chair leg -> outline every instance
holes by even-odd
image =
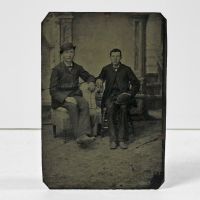
[[[96,133],[97,131],[97,137],[98,135],[101,136],[102,134],[102,124],[98,123]]]
[[[134,134],[134,124],[132,120],[131,122],[131,127],[133,136]]]
[[[106,114],[106,109],[102,109],[102,113],[101,126],[100,133],[101,137],[104,137],[105,135],[105,128]]]
[[[68,143],[67,142],[67,131],[65,129],[64,134],[64,144]]]
[[[56,132],[56,125],[53,125],[53,135],[55,139],[57,137]]]

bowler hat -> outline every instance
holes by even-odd
[[[63,44],[62,44],[60,48],[60,54],[61,54],[66,50],[74,49],[77,47],[75,46],[70,42],[68,42]]]
[[[131,94],[127,93],[122,93],[118,95],[116,101],[117,104],[125,104],[129,103],[129,102],[131,99]]]

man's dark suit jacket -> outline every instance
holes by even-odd
[[[90,82],[94,82],[95,78],[91,75],[81,66],[73,62],[73,66],[71,70],[66,66],[64,62],[62,62],[53,68],[50,81],[50,92],[52,99],[52,108],[55,109],[63,104],[66,98],[70,96],[82,96],[82,92],[79,88],[79,77],[80,77],[85,81]]]
[[[102,108],[105,107],[105,103],[107,99],[111,94],[112,90],[114,86],[114,83],[117,84],[118,88],[120,91],[120,93],[126,92],[130,93],[133,98],[137,92],[138,92],[140,87],[140,83],[139,81],[133,72],[131,68],[121,63],[120,64],[120,65],[116,73],[115,70],[112,64],[110,64],[102,68],[102,70],[100,74],[97,78],[98,79],[99,78],[105,81],[105,88],[102,100]],[[131,85],[131,89],[130,87]]]

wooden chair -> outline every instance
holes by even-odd
[[[55,138],[59,136],[64,136],[64,143],[68,142],[66,141],[72,138],[72,134],[69,134],[72,132],[72,128],[70,122],[69,114],[68,110],[62,107],[59,107],[59,108],[51,110],[51,117],[53,128],[53,134]]]

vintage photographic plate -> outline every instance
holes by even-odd
[[[161,13],[118,13],[112,12],[108,13],[68,12],[49,12],[41,23],[42,83],[42,159],[43,181],[51,189],[158,189],[164,181],[165,151],[166,107],[166,65],[167,39],[166,20]]]

